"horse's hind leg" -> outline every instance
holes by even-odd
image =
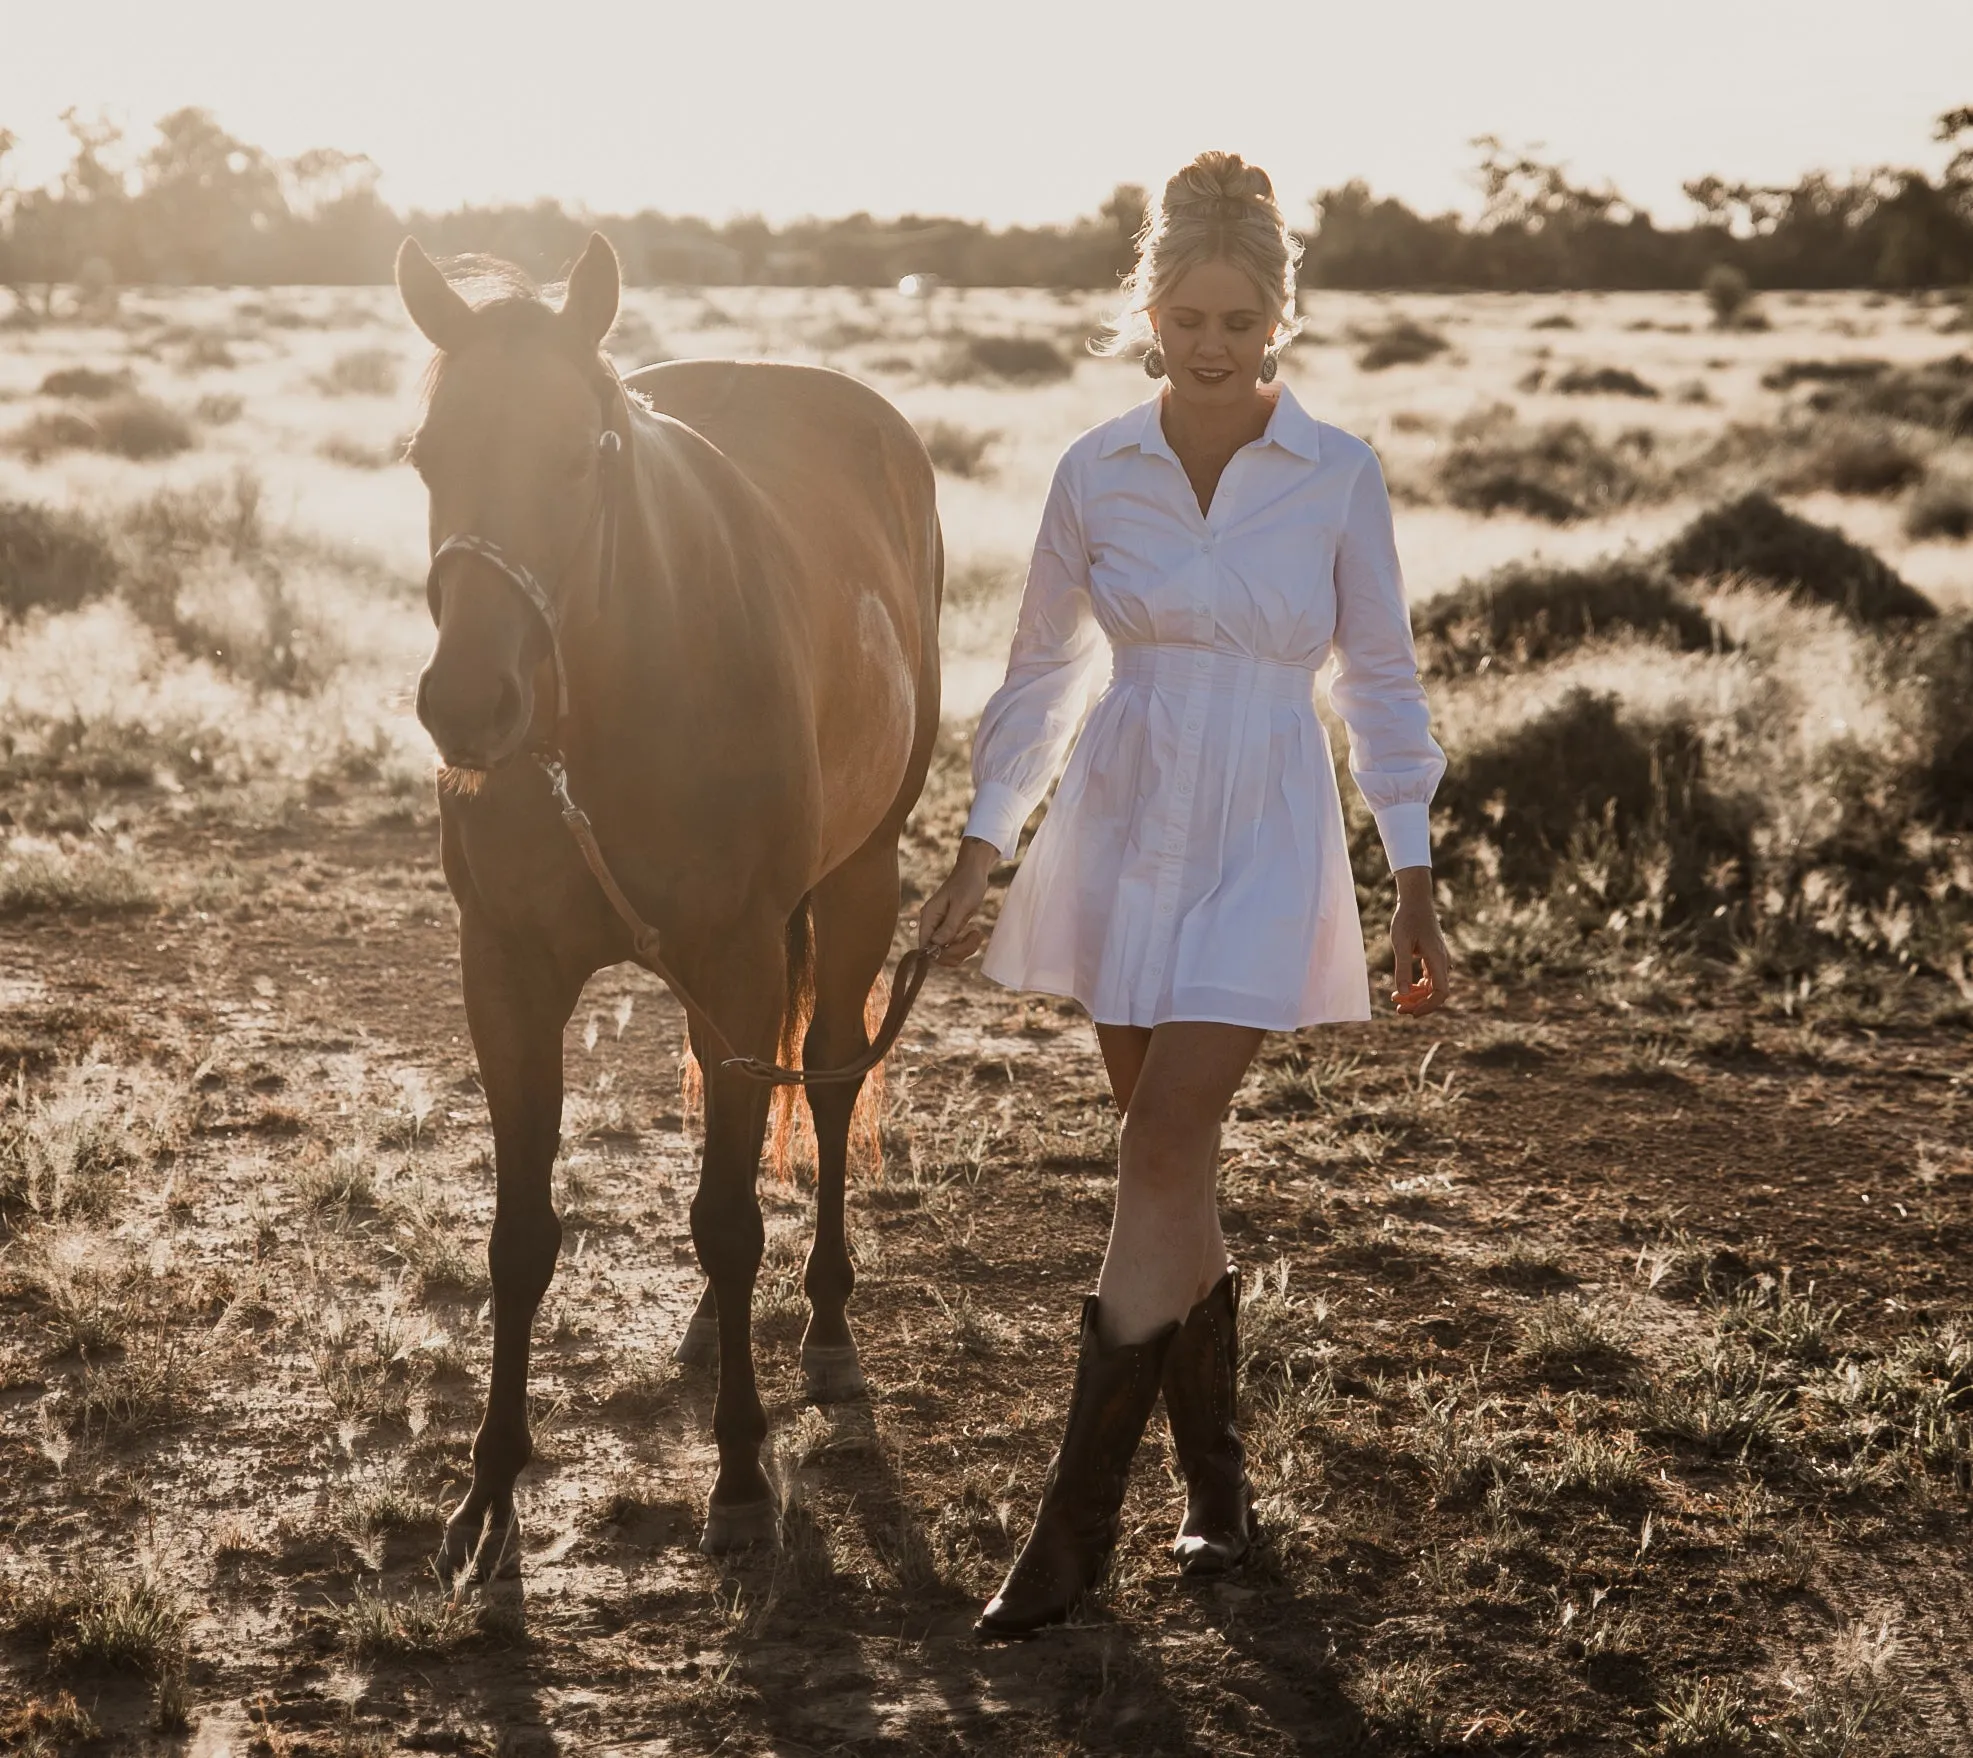
[[[493,1358],[484,1418],[473,1443],[472,1486],[446,1525],[437,1567],[448,1583],[462,1574],[475,1581],[513,1570],[518,1564],[518,1525],[513,1512],[514,1483],[532,1454],[525,1407],[532,1321],[553,1274],[562,1231],[551,1201],[551,1172],[558,1146],[563,1094],[562,1032],[581,988],[542,954],[517,953],[466,915],[461,924],[462,977],[469,1025],[491,1116],[495,1147],[496,1207],[488,1254],[492,1290]]]
[[[879,835],[818,886],[813,898],[816,967],[814,1010],[802,1051],[806,1068],[829,1068],[849,1063],[868,1049],[864,1005],[886,959],[896,925],[899,894],[896,837]],[[862,1397],[866,1388],[846,1310],[855,1282],[846,1240],[845,1191],[850,1129],[862,1081],[814,1085],[806,1089],[818,1146],[818,1199],[816,1231],[803,1278],[812,1313],[800,1352],[808,1399],[817,1404]]]

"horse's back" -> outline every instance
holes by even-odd
[[[839,371],[793,363],[685,360],[642,369],[625,380],[660,412],[685,423],[714,444],[783,513],[812,538],[818,519],[853,540],[864,537],[868,521],[924,521],[935,500],[932,467],[916,434],[900,412],[874,389]]]

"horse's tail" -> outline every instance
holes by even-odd
[[[776,1059],[784,1068],[802,1068],[803,1041],[813,1014],[815,998],[815,942],[811,899],[805,896],[789,919],[786,930],[786,996]],[[807,1106],[801,1102],[801,1088],[780,1084],[773,1089],[768,1130],[767,1160],[777,1180],[788,1182],[798,1162],[813,1163],[816,1147]]]

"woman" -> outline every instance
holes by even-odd
[[[1160,394],[1076,439],[1056,467],[1024,593],[1006,679],[984,710],[973,753],[974,800],[953,872],[921,911],[920,942],[964,957],[995,858],[1009,857],[1068,749],[1107,647],[1112,673],[1006,899],[982,970],[1005,986],[1074,996],[1091,1014],[1122,1122],[1115,1218],[1096,1293],[1085,1300],[1071,1410],[1030,1538],[978,1625],[986,1635],[1018,1635],[1065,1618],[1099,1579],[1114,1545],[1129,1463],[1161,1389],[1189,1494],[1175,1552],[1186,1574],[1213,1574],[1240,1563],[1253,1541],[1252,1499],[1235,1422],[1239,1285],[1218,1224],[1216,1181],[1220,1123],[1266,1032],[1370,1016],[1361,932],[1328,740],[1313,703],[1316,669],[1336,656],[1332,698],[1350,732],[1351,772],[1373,811],[1398,885],[1392,932],[1398,1011],[1421,1016],[1444,1004],[1449,968],[1431,891],[1428,807],[1445,762],[1429,731],[1381,469],[1367,444],[1308,415],[1275,376],[1278,352],[1294,331],[1296,244],[1283,223],[1266,174],[1230,154],[1205,153],[1171,180],[1147,226],[1108,353],[1139,347]]]

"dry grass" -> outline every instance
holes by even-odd
[[[92,449],[1,456],[1,566],[0,763],[12,814],[0,874],[17,955],[0,972],[8,1082],[0,1106],[0,1370],[10,1502],[0,1743],[125,1745],[255,1703],[267,1750],[489,1749],[526,1735],[459,1721],[460,1701],[557,1703],[589,1744],[1003,1743],[1011,1750],[1557,1747],[1924,1751],[1918,1633],[1847,1597],[1845,1571],[1905,1548],[1950,1584],[1929,1537],[1973,1477],[1973,1354],[1962,1282],[1968,1179],[1951,1070],[1899,1060],[1967,1005],[1970,660],[1949,492],[1970,473],[1930,331],[1850,297],[1771,302],[1769,331],[1708,330],[1688,299],[1406,300],[1410,322],[1452,345],[1388,371],[1311,340],[1282,369],[1316,413],[1375,439],[1389,469],[1437,721],[1454,762],[1437,814],[1442,877],[1467,1000],[1444,1028],[1271,1040],[1226,1132],[1228,1239],[1245,1269],[1246,1432],[1266,1537],[1241,1581],[1195,1594],[1164,1577],[1176,1499],[1156,1434],[1141,1456],[1109,1613],[1053,1642],[1014,1689],[955,1635],[1017,1546],[1059,1422],[1075,1298],[1100,1262],[1116,1124],[1083,1030],[1063,1010],[953,983],[927,998],[885,1110],[886,1176],[851,1193],[870,1407],[805,1413],[795,1403],[809,1191],[771,1190],[756,1313],[784,1513],[781,1551],[718,1566],[692,1550],[709,1473],[707,1383],[666,1354],[692,1296],[693,1137],[679,1130],[674,1009],[614,975],[576,1013],[556,1196],[564,1252],[536,1330],[525,1601],[441,1599],[426,1569],[439,1515],[463,1489],[489,1352],[490,1138],[459,1021],[429,838],[377,831],[430,808],[430,762],[404,696],[425,645],[422,497],[407,472],[367,468],[403,429],[417,344],[380,292],[130,296],[131,334],[38,331],[23,387],[78,367],[117,381],[104,397],[47,390],[23,417],[160,393],[201,411],[197,451],[155,462]],[[966,726],[998,676],[1036,506],[1063,443],[1151,388],[1132,368],[1082,356],[1100,301],[943,292],[938,308],[793,288],[634,295],[623,345],[833,359],[893,395],[938,454],[949,550],[947,733],[905,851],[910,894],[937,880],[966,801]],[[1763,485],[1782,513],[1833,530],[1946,613],[1906,630],[1774,585],[1722,552],[1675,584],[1660,558],[1696,519]],[[1388,301],[1320,295],[1314,323],[1363,347],[1396,328]],[[1842,1212],[1882,1228],[1862,1250],[1787,1208],[1855,1172]],[[1853,1159],[1795,1187],[1778,1162],[1847,1127]],[[100,998],[62,975],[93,935],[121,949]],[[1821,432],[1894,444],[1818,460],[1802,405],[1832,393]],[[134,1537],[145,1560],[99,1579],[79,1564]],[[1345,790],[1362,875],[1381,871],[1368,818]],[[1593,382],[1616,359],[1660,397]],[[1532,1125],[1517,1106],[1534,1089],[1565,1094]],[[825,1721],[851,1672],[859,1721]],[[139,1674],[127,1704],[86,1673]]]

